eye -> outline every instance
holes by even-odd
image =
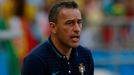
[[[65,23],[67,25],[73,25],[74,21],[70,20]]]
[[[82,20],[77,20],[79,21],[76,23],[81,24],[84,22]]]

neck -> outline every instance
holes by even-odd
[[[52,36],[51,35],[51,39],[54,45],[58,50],[61,54],[65,55],[67,58],[68,60],[70,57],[70,56],[72,49],[71,47],[68,47],[61,43],[56,37]]]

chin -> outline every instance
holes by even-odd
[[[70,45],[73,47],[71,48],[75,48],[79,46],[79,43],[75,44]]]

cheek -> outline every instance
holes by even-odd
[[[68,35],[72,34],[71,33],[71,28],[63,27],[64,28],[59,28],[58,30],[59,34]]]
[[[71,27],[65,26],[60,26],[58,27],[57,28],[57,33],[58,37],[64,39],[65,40],[69,40],[70,37],[72,33]]]
[[[64,32],[62,32],[66,35],[65,36],[69,38],[71,36],[72,32],[71,27],[70,29],[68,28],[69,29],[64,29]]]
[[[63,40],[61,41],[66,41],[67,42],[68,41],[69,42],[71,32],[70,34],[69,30],[65,29],[61,29],[63,30],[59,30],[58,35],[59,38]]]

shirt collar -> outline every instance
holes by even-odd
[[[58,56],[61,58],[62,58],[66,55],[61,54],[58,50],[54,45],[51,39],[51,37],[48,38],[48,43],[51,45],[52,49],[57,55]],[[73,48],[70,56],[72,57],[73,56],[78,56],[78,52],[77,47],[75,48]]]

